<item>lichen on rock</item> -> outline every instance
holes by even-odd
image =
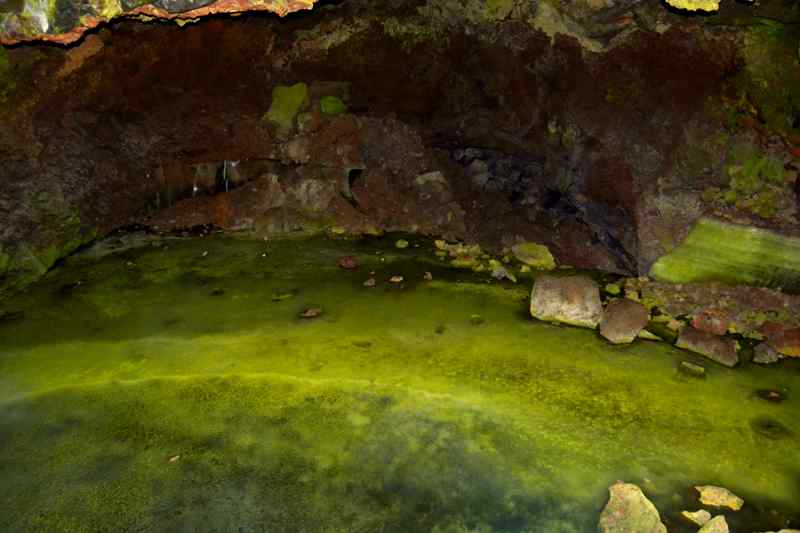
[[[272,96],[272,103],[270,108],[266,115],[268,120],[278,125],[280,131],[287,134],[294,126],[296,115],[309,103],[309,93],[307,84],[301,82],[291,86],[278,86],[273,89]]]

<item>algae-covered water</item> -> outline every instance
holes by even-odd
[[[526,314],[530,280],[515,284],[450,269],[434,257],[430,243],[397,251],[389,239],[353,242],[314,238],[261,241],[210,237],[160,241],[101,257],[88,252],[72,258],[23,295],[1,302],[0,337],[0,531],[433,532],[594,532],[610,484],[619,479],[639,484],[655,503],[670,531],[694,531],[679,520],[678,511],[698,508],[692,484],[722,484],[746,499],[745,509],[727,515],[734,531],[766,530],[796,524],[800,494],[800,370],[797,365],[728,369],[708,363],[707,379],[688,378],[676,370],[680,361],[696,359],[663,344],[641,340],[628,347],[612,347],[592,331],[536,323]],[[356,255],[362,266],[350,272],[336,266],[339,256]],[[780,404],[762,400],[759,390],[779,390],[787,399]],[[311,306],[324,310],[317,319],[303,319],[297,315]],[[391,275],[404,275],[404,284],[389,284]],[[375,270],[376,288],[362,286]]]

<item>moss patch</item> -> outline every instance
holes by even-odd
[[[782,236],[766,230],[703,218],[694,225],[685,239],[675,250],[659,259],[651,268],[650,275],[657,280],[678,283],[715,280],[732,283],[788,289],[794,291],[800,290],[800,239]]]
[[[271,106],[267,113],[266,118],[270,121],[278,125],[281,132],[290,132],[294,125],[295,118],[300,111],[308,105],[309,97],[308,86],[304,83],[298,83],[292,86],[278,86],[273,89]]]
[[[320,101],[320,106],[322,113],[333,116],[345,113],[347,111],[347,107],[341,99],[335,96],[325,96]]]

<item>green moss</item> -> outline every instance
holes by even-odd
[[[650,275],[658,280],[679,283],[713,280],[757,286],[778,287],[793,290],[800,290],[800,239],[778,235],[767,230],[727,223],[703,217],[694,225],[685,239],[675,250],[659,259],[651,268]]]
[[[392,238],[359,242],[316,239],[263,241],[208,237],[125,251],[98,261],[78,255],[2,306],[24,312],[24,319],[0,323],[0,452],[1,531],[112,531],[154,528],[166,531],[515,531],[573,532],[594,530],[609,484],[620,478],[644,484],[662,515],[673,516],[685,503],[672,499],[699,481],[711,480],[745,496],[755,515],[760,508],[794,510],[800,494],[794,473],[800,457],[796,439],[768,440],[749,430],[748,422],[766,414],[790,428],[799,399],[792,395],[778,408],[765,402],[743,401],[743,391],[784,387],[800,390],[800,374],[781,368],[709,369],[705,382],[683,380],[674,369],[686,357],[663,343],[638,342],[623,348],[608,346],[595,332],[549,326],[523,317],[530,287],[493,284],[468,272],[433,267],[412,248],[398,252]],[[363,268],[345,272],[335,264],[341,255],[357,255]],[[296,319],[297,311],[312,305],[325,309],[319,320]],[[382,287],[370,290],[361,285],[371,269]],[[404,287],[390,287],[385,280],[398,273],[407,279]],[[108,301],[127,306],[126,313],[109,312]],[[294,298],[274,301],[271,296],[291,291]],[[422,282],[425,270],[434,270],[434,281]],[[756,524],[740,524],[743,531],[757,531]],[[760,525],[779,520],[770,514]]]
[[[485,15],[488,20],[501,20],[505,19],[510,15],[514,5],[514,0],[486,0],[485,7]]]
[[[740,86],[744,94],[743,102],[752,102],[759,117],[774,131],[785,134],[792,132],[795,128],[794,123],[800,111],[800,71],[797,54],[798,30],[784,25],[774,20],[758,19],[745,36],[745,69],[739,80]]]
[[[345,113],[347,111],[347,107],[341,99],[335,96],[325,96],[320,101],[320,106],[322,113],[333,116]]]
[[[308,105],[309,97],[308,86],[304,83],[298,83],[292,86],[278,86],[273,89],[271,106],[266,116],[268,120],[278,125],[281,132],[289,132],[294,126],[295,117],[302,109]]]
[[[401,42],[404,49],[409,50],[423,43],[439,40],[443,38],[443,34],[432,23],[428,22],[401,21],[394,17],[389,17],[382,22],[384,32],[389,36]]]
[[[778,195],[785,185],[785,172],[782,162],[771,156],[759,153],[749,146],[733,147],[732,154],[733,163],[726,168],[729,180],[727,189],[711,188],[705,190],[702,197],[707,202],[717,202],[743,210],[766,219],[772,218],[777,214],[779,202]]]
[[[556,264],[554,258],[549,250],[547,246],[535,243],[523,243],[512,246],[512,251],[515,257],[523,263],[534,268],[542,270],[551,270],[555,268]]]

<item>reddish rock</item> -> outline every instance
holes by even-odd
[[[716,335],[724,335],[728,330],[729,325],[731,321],[731,316],[725,311],[715,307],[708,307],[693,316],[692,321],[692,326],[696,329]]]
[[[344,256],[339,259],[337,264],[340,267],[347,270],[352,270],[358,268],[359,264],[357,259],[352,256]]]
[[[782,355],[793,357],[800,357],[800,328],[787,327],[784,325],[772,322],[766,322],[761,330],[765,337],[769,346]]]
[[[632,342],[646,326],[649,320],[649,312],[641,303],[631,300],[622,298],[610,301],[604,310],[600,325],[600,334],[614,344],[626,344]]]
[[[728,367],[733,367],[737,365],[739,361],[738,352],[738,344],[736,340],[729,338],[719,336],[706,332],[698,330],[690,326],[686,326],[680,331],[676,346],[702,355],[716,362]]]

